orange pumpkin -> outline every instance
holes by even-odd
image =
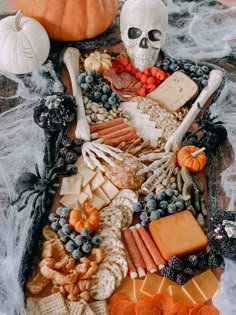
[[[118,11],[118,0],[42,0],[15,0],[16,7],[24,12],[24,15],[31,17],[39,21],[46,29],[50,38],[54,40],[65,41],[76,41],[95,37],[105,31],[109,27],[116,16]]]
[[[74,228],[76,232],[80,233],[80,232],[83,228],[87,228],[91,232],[90,233],[97,229],[99,224],[100,218],[99,214],[97,209],[90,204],[89,202],[85,202],[82,206],[78,201],[78,205],[75,207],[73,209],[70,213],[69,220],[69,224]]]
[[[184,167],[184,166],[191,172],[197,172],[201,170],[205,167],[207,160],[206,155],[203,151],[206,149],[204,148],[199,149],[198,147],[191,145],[188,146],[185,146],[180,149],[177,154],[177,161],[180,167]]]

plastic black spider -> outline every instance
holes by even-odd
[[[217,146],[225,141],[227,137],[227,131],[225,127],[223,126],[223,122],[217,120],[216,122],[217,116],[215,116],[211,117],[211,114],[208,109],[202,109],[198,103],[198,106],[203,114],[202,117],[199,117],[195,120],[198,124],[198,129],[195,131],[187,134],[182,144],[185,145],[191,145],[189,144],[195,145],[199,147],[206,147],[207,152],[208,151],[215,151]]]
[[[37,165],[35,164],[36,174],[29,172],[25,172],[21,174],[16,183],[16,189],[19,193],[18,198],[11,203],[13,205],[21,200],[24,194],[29,193],[25,199],[23,204],[18,208],[18,212],[24,209],[32,195],[36,194],[33,200],[32,207],[32,211],[30,216],[32,217],[33,212],[36,208],[44,214],[47,210],[47,206],[50,200],[52,200],[52,196],[56,193],[57,188],[59,187],[59,183],[58,183],[60,175],[68,175],[68,172],[61,172],[57,167],[53,168],[48,172],[46,167],[43,176],[40,175],[39,170]]]

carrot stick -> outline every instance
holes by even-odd
[[[125,230],[122,230],[122,235],[124,239],[125,243],[131,258],[137,270],[139,277],[141,278],[145,276],[145,270],[144,272],[145,265],[139,252],[134,240],[131,230],[127,229],[123,229]]]
[[[123,123],[123,118],[116,118],[118,119],[114,119],[110,121],[95,125],[91,126],[90,127],[90,133],[94,133],[108,128],[113,127],[115,126]]]
[[[127,134],[125,135],[120,137],[108,140],[106,140],[103,142],[107,145],[114,146],[114,147],[119,145],[121,142],[126,141],[124,142],[129,141],[135,139],[139,138],[137,137],[139,136],[135,133],[133,132],[129,134]]]
[[[134,226],[129,229],[131,230],[136,244],[139,250],[141,256],[146,265],[146,269],[152,273],[156,272],[157,270],[156,266],[151,256],[146,247],[137,230]]]
[[[137,276],[137,272],[133,262],[131,258],[125,243],[123,243],[125,252],[128,265],[129,274],[131,278],[132,279],[133,279],[137,278],[138,274]]]
[[[137,224],[136,227],[140,236],[145,244],[155,263],[157,265],[165,264],[166,262],[162,256],[158,249],[145,229],[144,227],[139,224]]]
[[[101,138],[105,140],[104,141],[117,138],[128,134],[131,133],[135,133],[137,128],[133,127],[127,126],[129,127],[119,130],[118,130],[112,133],[102,136]]]

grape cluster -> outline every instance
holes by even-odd
[[[64,245],[67,252],[71,253],[73,258],[77,260],[86,255],[90,254],[92,248],[100,246],[100,239],[98,236],[91,234],[87,228],[83,228],[79,234],[68,224],[68,220],[70,209],[66,208],[58,207],[55,213],[50,213],[48,218],[51,223],[50,227],[58,235],[60,240]]]
[[[81,87],[86,93],[89,99],[93,101],[98,103],[101,102],[107,110],[109,110],[113,108],[117,108],[120,106],[120,102],[118,94],[116,92],[112,92],[110,85],[106,83],[101,73],[97,73],[93,71],[87,71],[85,72],[79,73],[77,80]]]
[[[64,136],[61,140],[61,145],[62,147],[60,148],[57,160],[57,165],[58,167],[62,167],[66,170],[65,171],[71,174],[73,174],[77,173],[77,167],[73,165],[77,160],[81,154],[81,148],[83,143],[83,139],[71,139],[66,136]]]
[[[197,65],[189,60],[177,59],[167,57],[162,60],[155,65],[163,69],[163,71],[172,73],[177,71],[181,71],[190,77],[194,81],[198,84],[200,88],[204,88],[208,83],[209,74],[212,69],[209,68],[209,66],[203,65]]]
[[[183,199],[181,199],[177,191],[172,189],[166,189],[165,191],[159,192],[156,196],[153,192],[148,194],[143,201],[139,201],[133,204],[133,208],[134,212],[139,214],[140,222],[141,220],[141,225],[146,226],[149,222],[174,213],[181,211],[185,209],[185,204]]]

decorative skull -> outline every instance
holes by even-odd
[[[159,56],[160,48],[164,45],[166,38],[166,33],[168,22],[168,13],[167,8],[161,0],[127,0],[123,6],[121,11],[120,22],[121,38],[129,56],[132,64],[141,71],[149,67],[154,66]]]

